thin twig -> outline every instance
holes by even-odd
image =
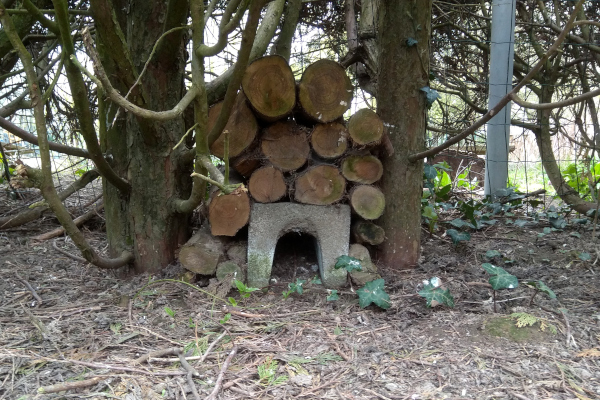
[[[182,366],[187,372],[187,376],[186,376],[188,384],[196,400],[200,400],[200,397],[198,393],[193,380],[193,376],[199,376],[200,374],[187,362],[183,353],[180,349],[178,355],[180,362]]]
[[[210,400],[215,399],[217,395],[221,388],[223,379],[225,373],[228,368],[231,361],[237,352],[239,346],[234,346],[230,352],[227,358],[223,364],[217,378],[214,389],[211,393],[205,400]]]
[[[40,387],[37,391],[40,394],[53,393],[75,389],[85,388],[96,384],[100,382],[106,378],[100,377],[96,377],[80,381],[70,382],[66,382],[58,384]]]
[[[56,238],[53,242],[53,248],[58,251],[62,254],[74,260],[80,262],[85,263],[89,262],[87,260],[81,257],[76,256],[58,247],[56,241],[57,240]]]
[[[40,304],[44,303],[42,299],[28,282],[21,277],[16,271],[15,273],[16,277],[21,281],[32,294],[32,295]]]

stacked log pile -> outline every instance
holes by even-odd
[[[247,69],[232,113],[222,134],[211,146],[211,153],[222,159],[228,154],[230,167],[243,177],[244,186],[227,195],[217,191],[212,194],[209,205],[210,232],[214,236],[233,236],[248,223],[251,202],[269,203],[285,201],[324,206],[342,203],[350,204],[354,214],[353,237],[357,243],[377,245],[383,242],[385,235],[382,228],[372,222],[382,215],[385,205],[385,197],[377,185],[384,171],[378,155],[384,135],[384,125],[377,115],[369,109],[358,110],[346,123],[342,117],[350,106],[353,95],[353,87],[344,69],[334,61],[320,60],[307,67],[298,83],[285,59],[278,56],[267,56],[252,62]],[[221,109],[221,104],[215,104],[209,111],[209,130],[215,122]],[[190,252],[184,248],[181,253]]]

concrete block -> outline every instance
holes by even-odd
[[[343,269],[336,270],[334,267],[337,257],[348,254],[350,234],[350,207],[346,205],[321,206],[292,203],[274,203],[268,204],[254,203],[251,212],[248,239],[248,261],[247,282],[248,286],[262,288],[269,284],[276,245],[278,240],[285,234],[289,232],[298,232],[312,235],[316,240],[316,252],[319,263],[319,270],[323,284],[328,287],[342,287],[346,282],[347,272]]]

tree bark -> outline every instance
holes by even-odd
[[[390,139],[395,150],[394,155],[383,158],[384,173],[382,181],[383,191],[388,202],[380,224],[386,233],[387,239],[380,247],[380,258],[390,271],[413,267],[418,263],[420,244],[421,197],[422,193],[423,171],[423,162],[409,162],[409,155],[425,149],[426,103],[421,88],[428,85],[429,69],[429,41],[431,30],[431,0],[422,0],[418,2],[400,1],[391,1],[381,2],[379,9],[380,22],[378,27],[379,51],[380,56],[377,100],[379,116],[388,127]],[[411,37],[418,41],[415,46],[409,47],[405,44],[407,39]]]
[[[252,62],[247,68],[242,81],[242,88],[252,107],[259,117],[265,121],[272,122],[282,119],[290,114],[294,108],[296,103],[296,85],[293,73],[285,58],[277,55],[273,55],[260,58]]]
[[[255,200],[261,203],[270,203],[281,199],[286,194],[287,188],[282,172],[278,169],[272,166],[268,166],[259,169],[254,172],[250,178],[248,188],[251,195]]]
[[[184,163],[179,161],[180,154],[185,151],[185,145],[172,150],[185,132],[183,118],[160,122],[146,121],[127,113],[118,119],[100,138],[104,151],[112,156],[112,168],[122,177],[127,178],[131,185],[130,196],[124,196],[111,185],[104,182],[105,216],[110,255],[116,256],[126,249],[132,248],[135,257],[134,266],[136,272],[151,272],[160,270],[174,260],[176,249],[188,239],[190,234],[189,215],[174,212],[170,204],[172,199],[189,197],[191,186],[190,174],[192,170],[191,161]],[[98,36],[99,50],[107,73],[116,89],[125,94],[130,88],[123,81],[119,72],[127,60],[113,61],[108,53],[116,54],[114,46],[124,46],[122,53],[130,55],[133,68],[141,71],[156,41],[163,32],[162,18],[167,12],[168,1],[163,0],[151,2],[137,2],[121,7],[116,4],[113,11],[124,35],[123,42],[110,42],[119,38]],[[183,40],[171,53],[176,55],[166,64],[151,61],[142,80],[139,92],[153,94],[145,98],[144,106],[152,110],[168,110],[177,104],[183,95],[183,84],[185,60]],[[98,32],[114,31],[112,14],[95,17],[95,26],[102,25]],[[110,124],[114,118],[117,107],[111,104],[106,114],[100,117]],[[130,82],[131,76],[125,82]]]
[[[284,172],[293,171],[301,167],[306,163],[310,150],[306,133],[303,128],[291,121],[279,122],[266,128],[261,140],[261,149],[264,156],[275,166],[279,168]]]
[[[241,91],[237,97],[232,111],[228,121],[222,133],[210,147],[211,153],[217,157],[224,159],[224,153],[225,131],[227,131],[229,136],[229,157],[232,158],[238,156],[252,144],[258,132],[258,123],[252,111],[246,102],[246,98]],[[208,130],[211,131],[221,110],[223,103],[220,102],[210,108],[208,118]]]
[[[311,142],[314,152],[321,157],[327,159],[334,159],[344,154],[348,146],[347,140],[348,134],[346,127],[343,124],[336,122],[324,124],[318,124],[315,126],[311,135]]]
[[[298,99],[301,108],[304,114],[315,122],[325,123],[333,121],[343,116],[344,112],[349,109],[353,96],[353,86],[343,67],[339,64],[330,60],[322,59],[310,65],[305,69],[298,87]]]
[[[304,204],[325,205],[329,205],[341,200],[345,191],[346,181],[341,175],[339,170],[334,166],[324,165],[310,168],[297,178],[295,184],[295,200]]]

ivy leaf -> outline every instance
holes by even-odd
[[[591,255],[589,253],[585,252],[581,251],[583,252],[578,252],[578,258],[583,261],[590,261],[591,259]]]
[[[492,259],[496,257],[502,256],[502,254],[497,250],[489,250],[485,253],[485,257],[488,259]]]
[[[336,259],[335,269],[346,268],[347,272],[358,271],[362,271],[362,266],[359,260],[353,257],[348,256],[344,254]]]
[[[489,282],[494,290],[509,289],[513,289],[518,287],[518,280],[516,276],[512,275],[502,268],[493,265],[489,263],[482,264],[482,268],[491,275]]]
[[[417,40],[411,37],[409,37],[406,41],[407,46],[410,47],[415,46],[418,42]]]
[[[428,205],[429,206],[424,207],[422,212],[422,216],[431,220],[437,220],[438,215],[437,214],[432,206]]]
[[[442,287],[439,278],[434,277],[429,280],[424,280],[424,286],[422,290],[417,293],[421,296],[425,298],[427,307],[434,307],[440,304],[443,304],[449,307],[454,308],[454,299],[452,295],[448,289]]]
[[[516,220],[515,220],[514,224],[519,227],[521,227],[525,226],[528,222],[529,221],[518,219]]]
[[[556,229],[563,229],[565,228],[567,224],[566,220],[562,217],[550,217],[549,219],[549,223]]]
[[[453,244],[456,245],[461,241],[469,241],[471,238],[470,234],[465,232],[460,232],[454,229],[448,229],[446,232],[448,236],[452,239]]]
[[[453,226],[460,229],[466,226],[468,227],[472,227],[474,226],[470,223],[463,220],[459,218],[457,218],[453,220],[449,223]]]
[[[421,91],[425,93],[428,108],[432,108],[431,107],[435,101],[436,100],[440,97],[439,93],[435,90],[427,86],[420,88]]]
[[[433,166],[429,164],[425,163],[424,166],[424,175],[427,180],[432,180],[436,178],[437,176],[437,169]]]
[[[326,300],[328,301],[332,301],[339,300],[338,290],[331,290],[330,294],[327,296]]]
[[[357,293],[359,297],[359,304],[362,309],[368,306],[373,303],[383,309],[389,308],[391,304],[389,296],[384,290],[384,279],[378,279],[373,281],[367,282],[362,288],[357,290]]]
[[[526,284],[531,287],[535,288],[535,289],[548,295],[550,299],[556,299],[556,296],[554,292],[545,284],[541,281],[527,281]]]

